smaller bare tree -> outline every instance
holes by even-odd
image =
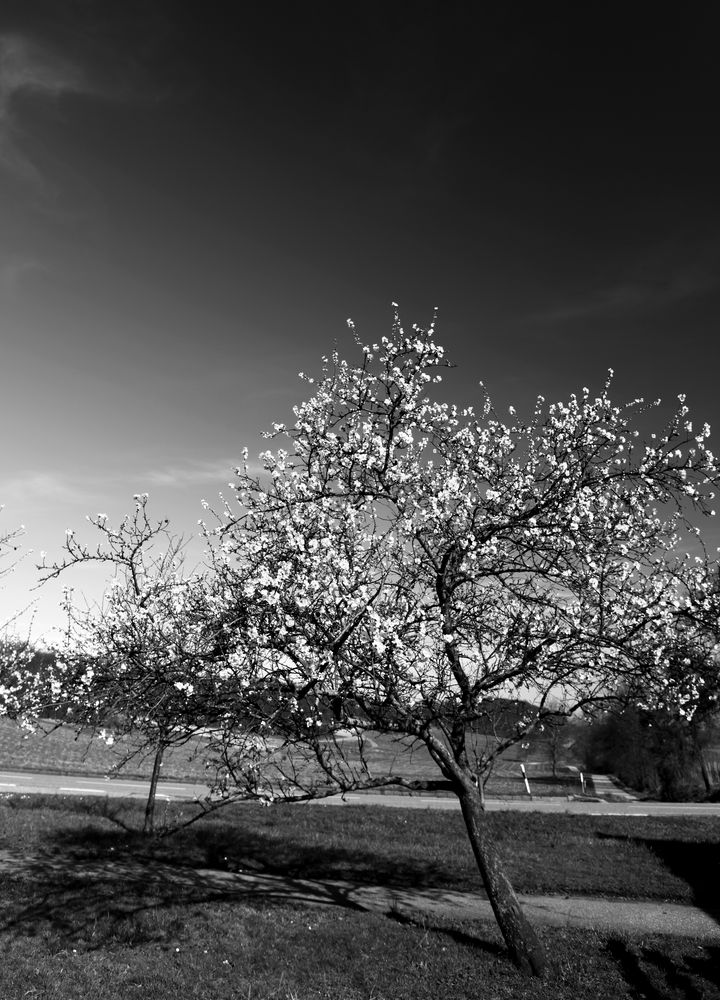
[[[98,562],[108,566],[113,576],[100,607],[78,608],[69,591],[66,603],[69,625],[63,647],[58,652],[58,680],[70,725],[93,732],[120,750],[116,771],[128,766],[131,760],[153,758],[145,817],[144,832],[153,833],[156,796],[163,760],[169,748],[186,745],[196,734],[213,724],[213,714],[221,710],[222,679],[215,675],[222,656],[221,638],[212,633],[208,603],[212,593],[205,573],[185,573],[182,540],[170,534],[168,521],[150,522],[146,494],[135,496],[135,512],[114,529],[103,514],[88,519],[103,537],[95,549],[82,544],[71,530],[66,533],[65,559],[43,570],[43,580],[57,578],[71,568]]]

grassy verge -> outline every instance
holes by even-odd
[[[25,850],[75,859],[139,857],[183,866],[265,872],[303,878],[326,878],[414,887],[440,887],[472,891],[478,887],[479,878],[459,813],[358,806],[339,807],[243,804],[225,808],[172,836],[150,841],[136,833],[142,823],[142,804],[133,800],[9,795],[0,799],[0,848]],[[712,817],[660,818],[503,812],[487,814],[509,874],[518,892],[552,893],[707,903],[713,909],[720,898],[720,821]],[[187,815],[191,807],[170,803],[161,818],[172,823]]]
[[[226,867],[314,878],[346,878],[358,882],[474,889],[479,881],[457,814],[360,807],[335,808],[238,806],[222,811],[173,837],[148,842],[133,831],[141,822],[142,805],[131,801],[11,796],[0,799],[0,849],[42,854],[47,862],[28,874],[0,873],[0,995],[6,1000],[40,996],[49,1000],[112,1000],[136,996],[156,1000],[183,999],[378,1000],[450,997],[536,998],[661,997],[666,999],[720,997],[720,949],[697,941],[650,938],[634,940],[612,935],[541,928],[551,962],[547,979],[540,984],[522,979],[509,962],[493,925],[432,919],[423,924],[402,924],[395,916],[364,913],[347,906],[305,907],[283,899],[253,898],[237,884],[211,888],[205,881],[129,877],[121,864],[91,876],[83,872],[83,860],[157,860],[180,866]],[[521,892],[552,891],[713,902],[717,900],[720,824],[711,820],[654,820],[632,817],[587,817],[508,813],[490,815],[513,882]]]

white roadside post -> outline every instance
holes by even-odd
[[[526,790],[529,797],[532,798],[532,795],[524,764],[521,762],[520,766],[524,781]]]

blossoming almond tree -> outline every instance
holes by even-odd
[[[610,380],[597,396],[585,389],[566,403],[538,403],[531,420],[502,422],[485,399],[478,413],[441,402],[431,396],[446,364],[432,327],[405,334],[396,315],[392,336],[363,348],[356,365],[333,354],[296,416],[293,426],[276,425],[272,436],[286,439],[286,448],[264,454],[262,475],[241,468],[216,533],[217,570],[224,579],[227,623],[243,609],[234,642],[255,674],[242,711],[286,740],[286,753],[275,758],[274,795],[291,797],[386,784],[447,787],[457,795],[485,887],[513,959],[525,971],[541,974],[545,962],[541,946],[520,907],[484,821],[483,781],[496,755],[562,707],[569,714],[618,688],[636,692],[665,669],[677,606],[672,574],[689,510],[708,512],[716,470],[706,443],[710,428],[693,429],[683,402],[666,429],[642,444],[636,426],[643,402],[617,407],[609,396]],[[392,775],[373,771],[372,733],[393,733],[424,747],[439,772],[437,782],[419,782],[403,772],[402,754]],[[474,731],[509,697],[534,706],[497,740],[478,739]]]

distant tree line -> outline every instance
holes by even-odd
[[[720,748],[720,719],[712,718],[688,720],[669,710],[652,710],[629,705],[618,712],[609,712],[584,729],[583,739],[586,764],[590,771],[613,774],[628,787],[652,797],[668,801],[678,801],[715,794],[718,788],[718,771],[713,748]]]

